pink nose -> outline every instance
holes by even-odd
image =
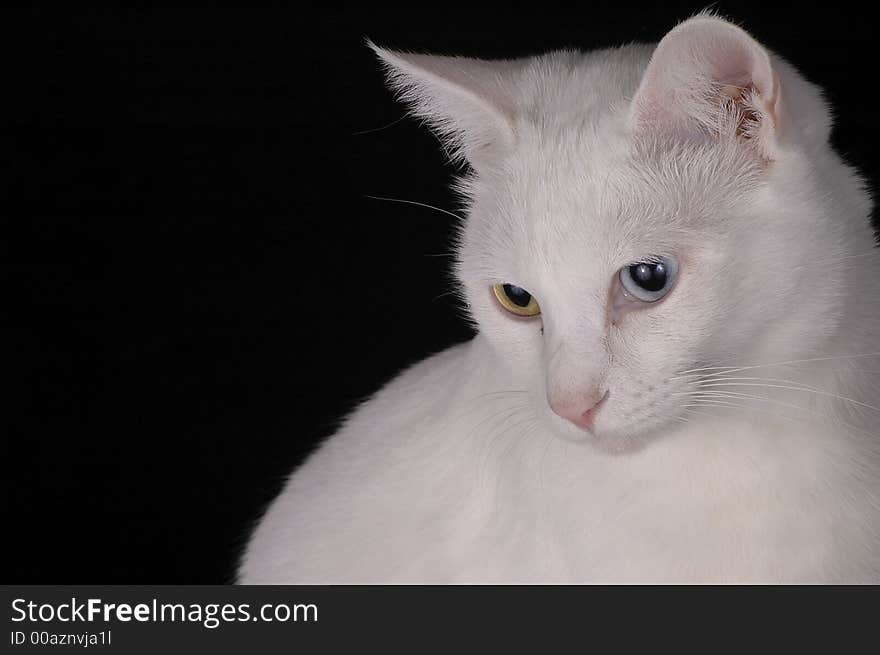
[[[551,402],[551,409],[557,414],[584,430],[591,430],[594,424],[596,415],[609,395],[608,390],[596,401],[596,395],[590,395],[582,397],[572,402],[561,403]]]

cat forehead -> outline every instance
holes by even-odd
[[[542,125],[549,129],[554,123],[557,127],[576,126],[593,121],[628,104],[635,93],[655,46],[650,44],[637,44],[588,52],[558,51],[531,58],[521,71],[516,82],[516,114],[522,122]]]
[[[483,218],[506,230],[530,240],[547,238],[557,235],[581,236],[588,239],[601,239],[623,233],[635,236],[659,230],[714,228],[749,197],[760,181],[760,164],[743,149],[723,146],[710,140],[681,143],[639,140],[625,132],[614,116],[608,116],[591,126],[545,131],[540,127],[528,132],[497,170],[486,173],[473,185],[474,204]]]

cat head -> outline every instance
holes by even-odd
[[[834,179],[857,190],[853,177],[828,147],[831,116],[817,89],[738,26],[704,14],[679,24],[655,46],[636,45],[584,54],[566,51],[518,60],[492,61],[393,52],[373,46],[386,67],[390,85],[438,134],[452,157],[468,162],[470,171],[459,183],[468,208],[458,242],[456,272],[470,317],[509,369],[510,387],[527,389],[537,414],[559,435],[624,450],[687,416],[689,374],[703,366],[809,357],[836,329],[841,313],[843,277],[829,262],[848,248],[846,231],[828,189]]]

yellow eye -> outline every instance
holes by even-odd
[[[495,296],[504,309],[518,316],[527,317],[534,317],[541,313],[540,307],[535,299],[530,293],[523,289],[514,285],[506,284],[494,284],[493,291]]]

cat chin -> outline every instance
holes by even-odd
[[[617,456],[624,456],[640,452],[662,438],[662,431],[656,429],[636,432],[631,430],[621,431],[612,430],[596,431],[589,442],[591,446],[604,453]]]

